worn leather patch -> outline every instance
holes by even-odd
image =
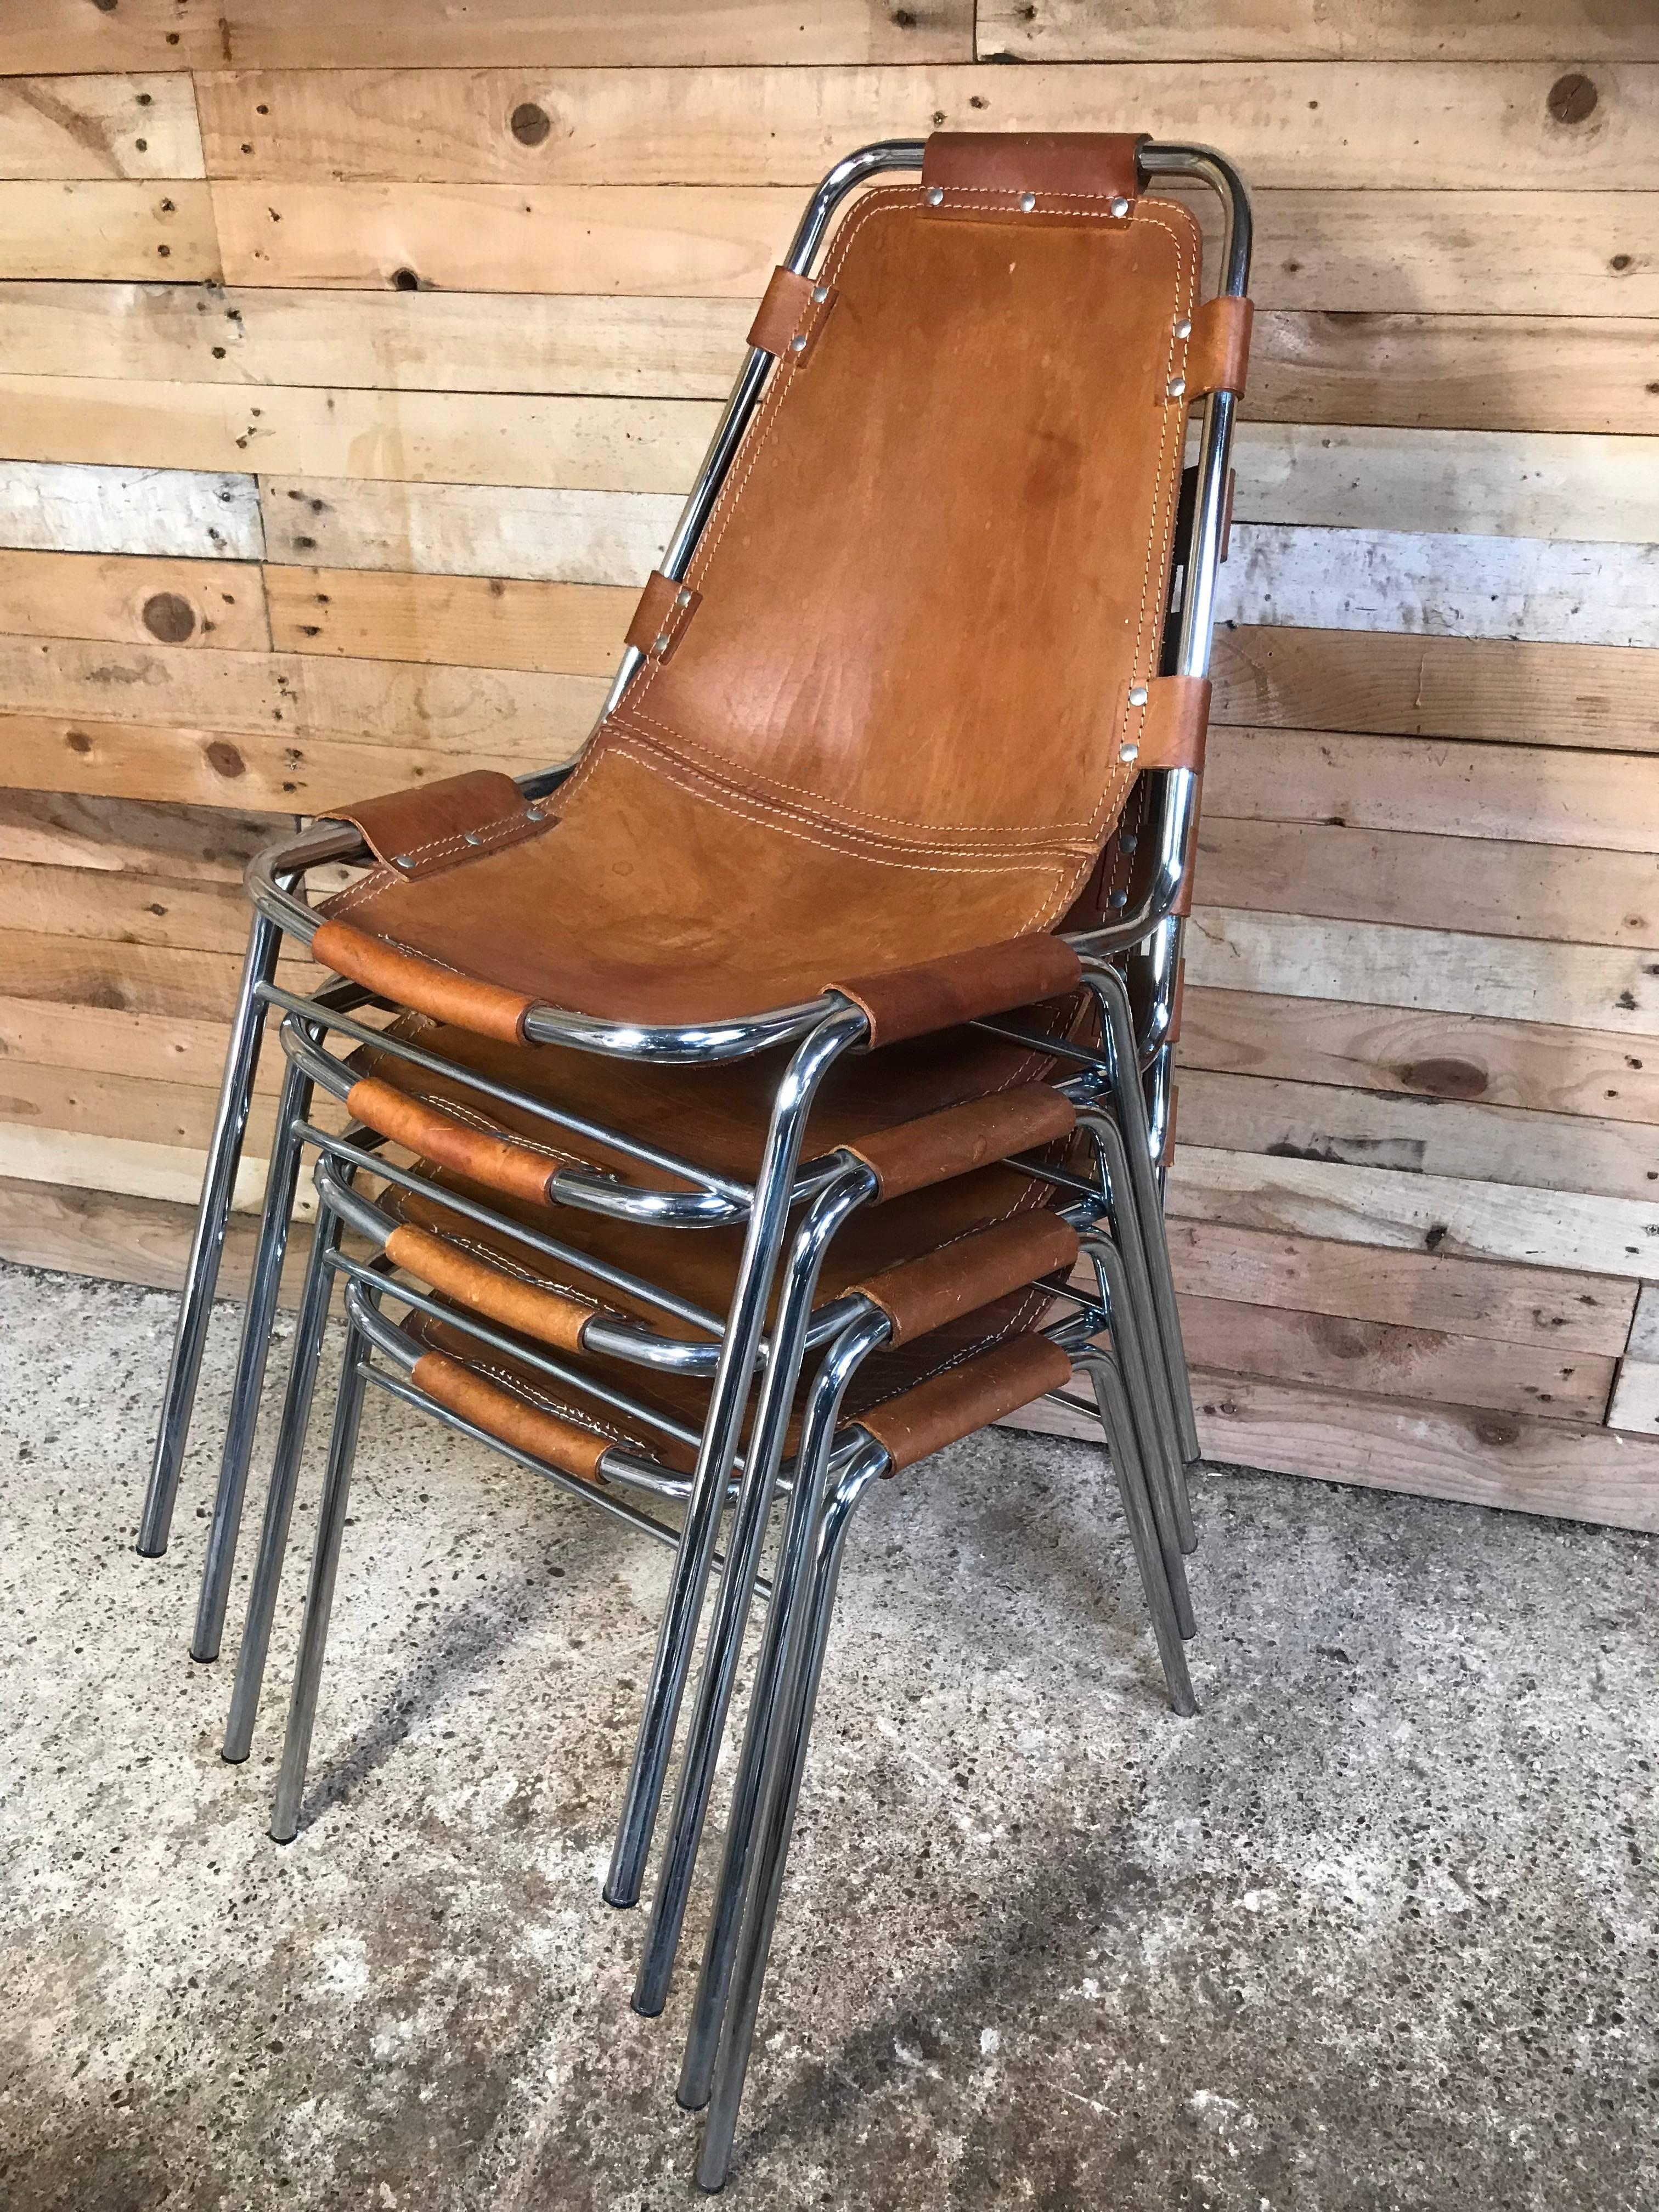
[[[1139,770],[1182,769],[1202,774],[1212,686],[1208,678],[1183,676],[1154,678],[1144,684],[1130,686],[1124,725],[1127,733],[1124,750],[1135,749],[1130,763]]]
[[[1075,211],[1089,202],[1133,201],[1140,190],[1136,152],[1148,133],[1050,133],[935,132],[926,141],[921,181],[925,204],[936,212],[947,212],[953,197],[963,194],[1006,196],[1008,213]],[[1023,210],[1019,202],[1028,195],[1037,204],[1034,209]]]
[[[626,635],[626,643],[648,657],[665,661],[671,657],[701,601],[701,592],[657,571],[651,572]]]

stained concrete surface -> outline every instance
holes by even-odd
[[[854,1539],[729,2202],[768,2208],[1191,2208],[1267,2212],[1659,2206],[1654,1826],[1659,1705],[1652,1540],[1228,1471],[1201,1485],[1196,1723],[1164,1711],[1119,1522],[1097,1454],[1084,1446],[1001,1433],[881,1487]],[[609,1911],[598,1894],[665,1572],[661,1555],[387,1401],[368,1414],[301,1838],[283,1850],[264,1836],[282,1684],[245,1768],[216,1757],[229,1669],[184,1656],[211,1463],[198,1447],[167,1560],[141,1562],[130,1547],[173,1309],[167,1297],[10,1268],[0,1273],[5,1371],[0,1836],[0,2203],[12,2212],[279,2207],[634,2212],[691,2203],[695,2125],[672,2101],[686,1990],[655,2023],[627,2007],[641,1916]],[[219,1315],[206,1365],[202,1432],[222,1415],[234,1317]]]

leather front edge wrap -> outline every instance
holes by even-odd
[[[511,777],[498,771],[471,771],[363,802],[325,810],[325,818],[348,822],[358,830],[380,861],[396,868],[403,879],[415,881],[463,862],[483,850],[494,851],[541,833],[549,824],[544,811],[526,799]]]
[[[1074,1264],[1080,1248],[1076,1231],[1054,1213],[1035,1211],[1017,1216],[868,1279],[854,1287],[886,1312],[892,1324],[889,1346],[902,1345]]]
[[[1135,198],[1139,190],[1136,152],[1148,133],[1049,133],[934,132],[926,142],[921,179],[924,191],[933,188],[1034,195],[1074,203],[1080,198]]]
[[[873,976],[831,980],[825,987],[840,992],[863,1010],[870,1024],[869,1048],[896,1042],[1070,993],[1080,984],[1081,969],[1076,953],[1058,937],[1034,934]]]
[[[441,1352],[428,1350],[416,1364],[410,1378],[416,1387],[449,1411],[580,1481],[597,1485],[602,1481],[599,1463],[611,1442],[552,1413],[532,1407]]]
[[[584,1330],[597,1308],[546,1286],[516,1279],[419,1228],[405,1223],[399,1225],[387,1240],[384,1250],[394,1263],[468,1309],[559,1350],[573,1353],[581,1351]]]
[[[653,569],[647,581],[625,637],[625,643],[647,655],[664,661],[671,657],[701,599],[700,592]]]
[[[890,1465],[886,1473],[895,1473],[981,1429],[1070,1381],[1073,1369],[1068,1356],[1041,1334],[1029,1334],[995,1346],[860,1416],[861,1426],[889,1451]]]
[[[1185,396],[1188,401],[1218,390],[1241,396],[1245,391],[1253,318],[1253,303],[1247,298],[1221,296],[1203,303],[1194,312],[1184,362]]]
[[[328,920],[319,926],[311,949],[318,963],[403,1006],[501,1042],[522,1042],[524,1018],[535,1001],[528,995],[454,972],[342,922]]]
[[[464,1124],[376,1078],[362,1078],[355,1083],[344,1103],[357,1120],[424,1158],[487,1187],[532,1203],[546,1203],[548,1182],[558,1165],[528,1147]]]
[[[1212,687],[1209,678],[1178,675],[1156,678],[1146,687],[1147,695],[1138,733],[1133,732],[1133,708],[1129,726],[1139,749],[1138,766],[1141,770],[1182,769],[1202,775]]]
[[[1068,1135],[1075,1126],[1075,1109],[1063,1095],[1042,1085],[1026,1085],[873,1133],[842,1147],[872,1170],[878,1180],[877,1201],[901,1197]]]

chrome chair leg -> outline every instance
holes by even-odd
[[[288,1382],[268,1490],[261,1534],[248,1599],[222,1757],[238,1764],[248,1758],[261,1691],[302,1454],[309,1426],[316,1375],[333,1288],[331,1259],[341,1239],[341,1221],[331,1208],[321,1207],[313,1233],[292,1350]],[[356,1172],[347,1165],[337,1171],[347,1180]]]
[[[1182,1717],[1191,1717],[1197,1711],[1182,1639],[1191,1631],[1183,1629],[1176,1587],[1171,1586],[1158,1534],[1146,1469],[1135,1437],[1133,1420],[1120,1370],[1110,1355],[1097,1347],[1074,1358],[1074,1366],[1089,1374],[1146,1600],[1173,1711]]]
[[[728,1480],[740,1440],[777,1260],[787,1230],[789,1197],[808,1114],[823,1076],[842,1052],[868,1033],[865,1014],[849,1006],[824,1018],[796,1049],[776,1095],[745,1239],[649,1680],[612,1857],[603,1894],[609,1904],[628,1908],[638,1901],[694,1647]]]
[[[769,1732],[784,1686],[789,1632],[822,1513],[835,1429],[845,1389],[864,1358],[887,1334],[885,1317],[863,1317],[851,1323],[825,1353],[809,1395],[795,1462],[795,1483],[778,1557],[732,1793],[714,1899],[676,2095],[686,2110],[701,2109],[710,2094],[737,1935],[755,1845]]]
[[[279,1104],[259,1233],[244,1315],[243,1328],[191,1648],[191,1658],[206,1663],[219,1654],[287,1243],[301,1164],[301,1143],[295,1125],[307,1115],[313,1085],[303,1068],[292,1060],[287,1065]]]
[[[266,1012],[259,989],[274,976],[281,933],[276,923],[256,911],[251,927],[190,1255],[187,1263],[150,1475],[136,1547],[142,1555],[157,1558],[167,1549],[250,1105]]]
[[[780,1898],[846,1539],[857,1504],[884,1462],[884,1453],[854,1461],[836,1483],[817,1533],[810,1579],[803,1595],[783,1696],[771,1723],[760,1798],[759,1832],[750,1873],[696,2178],[704,2190],[720,2190],[726,2178]]]
[[[1115,1243],[1124,1266],[1130,1300],[1140,1327],[1147,1377],[1152,1391],[1164,1458],[1171,1470],[1170,1493],[1182,1551],[1191,1554],[1197,1540],[1186,1480],[1177,1395],[1157,1321],[1157,1310],[1147,1253],[1147,1237],[1163,1238],[1161,1218],[1146,1228],[1134,1201],[1125,1142],[1121,1130],[1109,1115],[1091,1111],[1079,1114],[1079,1121],[1096,1146]]]
[[[734,1684],[823,1255],[848,1214],[873,1192],[876,1178],[860,1164],[814,1200],[796,1233],[760,1394],[722,1575],[633,1999],[634,2008],[647,2016],[659,2014],[666,1998]]]
[[[368,1345],[354,1322],[349,1328],[323,1490],[319,1504],[313,1557],[294,1679],[287,1729],[270,1832],[274,1841],[285,1844],[297,1834],[313,1724],[363,1400],[364,1385],[362,1365],[368,1357]]]
[[[1133,1015],[1122,976],[1109,963],[1087,961],[1085,979],[1100,1008],[1111,1066],[1112,1094],[1124,1139],[1135,1206],[1141,1223],[1159,1335],[1171,1382],[1184,1461],[1190,1465],[1201,1458],[1166,1235],[1156,1165],[1152,1157],[1146,1102],[1139,1080]]]
[[[1109,1240],[1093,1235],[1084,1239],[1084,1255],[1094,1267],[1110,1321],[1111,1334],[1146,1478],[1154,1522],[1183,1638],[1195,1633],[1175,1507],[1175,1471],[1163,1452],[1151,1408],[1151,1386],[1147,1377],[1147,1358],[1140,1321],[1129,1296],[1121,1257]]]

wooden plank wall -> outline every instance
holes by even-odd
[[[13,0],[0,33],[0,1251],[97,1273],[173,1279],[209,1121],[242,922],[238,866],[276,822],[463,763],[520,768],[579,742],[736,362],[752,304],[810,184],[849,145],[935,128],[1143,127],[1226,149],[1255,189],[1257,317],[1187,995],[1174,1240],[1212,1449],[1255,1464],[1652,1525],[1659,1510],[1659,1327],[1637,1296],[1659,1252],[1659,17],[1649,0],[827,0],[697,8],[677,0]]]

